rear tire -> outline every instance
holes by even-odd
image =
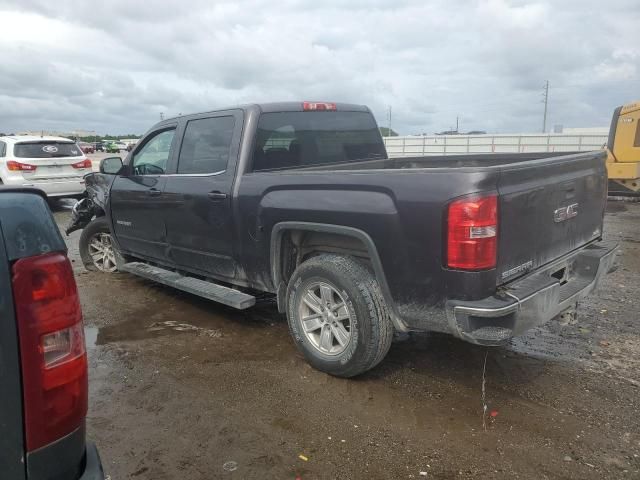
[[[113,244],[109,225],[107,219],[103,216],[93,219],[82,231],[79,243],[79,251],[84,267],[91,271],[100,271],[106,273],[113,273],[117,272],[116,259],[119,255]]]
[[[314,368],[332,375],[342,377],[352,377],[365,372],[379,364],[389,351],[394,331],[379,285],[373,274],[363,265],[350,257],[328,254],[322,254],[303,262],[294,272],[289,282],[287,294],[287,314],[290,331],[296,345]]]

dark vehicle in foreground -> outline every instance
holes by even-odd
[[[85,421],[88,400],[87,367],[82,315],[72,268],[66,253],[66,247],[47,205],[46,196],[39,190],[0,187],[0,386],[0,479],[5,480],[98,480],[105,479],[96,447],[85,440]]]
[[[86,176],[88,197],[76,205],[68,232],[84,227],[79,246],[84,263],[90,269],[128,272],[241,309],[254,305],[258,291],[275,294],[280,312],[286,312],[293,340],[313,366],[330,374],[350,377],[372,368],[385,357],[395,332],[443,331],[475,344],[498,345],[560,315],[574,313],[577,302],[591,292],[613,265],[616,246],[601,241],[607,182],[603,151],[560,156],[537,154],[388,158],[376,122],[367,107],[343,104],[308,102],[253,105],[165,120],[152,127],[123,162],[119,157],[103,159],[99,173]]]

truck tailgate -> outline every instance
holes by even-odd
[[[500,196],[499,215],[499,239],[497,273],[497,284],[502,284],[552,261],[592,241],[601,237],[607,190],[607,179],[605,165],[605,155],[602,151],[577,154],[506,165],[501,170],[498,182],[498,192]]]

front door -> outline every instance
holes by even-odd
[[[117,175],[110,192],[111,197],[110,202],[113,229],[117,240],[123,251],[145,258],[164,260],[167,254],[167,244],[163,214],[163,199],[162,194],[166,180],[166,169],[172,154],[176,127],[172,126],[164,128],[145,137],[130,159],[130,164],[125,175]]]
[[[230,279],[234,278],[236,265],[233,256],[233,245],[232,188],[242,126],[242,114],[236,110],[193,117],[186,122],[174,174],[168,176],[164,191],[165,204],[164,215],[171,260],[176,264],[192,272],[214,277]]]

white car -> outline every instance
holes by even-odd
[[[92,164],[79,147],[74,141],[62,137],[36,136],[0,136],[0,182],[5,185],[16,186],[35,187],[41,189],[50,197],[79,197],[85,191],[84,176],[92,171]]]

